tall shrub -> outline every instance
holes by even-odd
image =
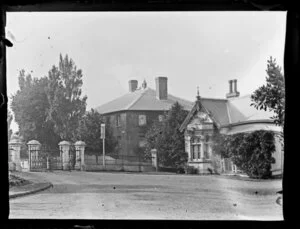
[[[213,148],[214,152],[215,152],[224,158],[230,158],[234,164],[238,167],[248,175],[253,178],[267,178],[271,177],[271,164],[276,162],[272,155],[275,151],[275,144],[274,133],[270,131],[259,130],[249,133],[240,133],[232,135],[226,135],[216,134],[214,143]]]

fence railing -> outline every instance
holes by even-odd
[[[144,159],[142,156],[129,155],[111,154],[107,154],[106,156],[105,154],[104,161],[105,165],[130,165],[134,166],[134,165],[138,166],[139,165],[146,165],[144,166],[152,165],[152,164],[151,160]],[[103,165],[103,157],[102,155],[92,154],[85,154],[85,159],[84,157],[85,164]]]

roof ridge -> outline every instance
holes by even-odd
[[[114,99],[104,103],[104,104],[98,106],[94,109],[97,109],[101,107],[114,101],[119,99],[124,96],[128,94],[129,93],[124,93],[126,94],[121,95]]]
[[[171,94],[168,94],[168,96],[171,96],[175,98],[175,99],[179,99],[186,102],[191,103],[193,104],[194,102],[186,99],[175,96]]]
[[[125,110],[129,110],[130,108],[131,107],[139,101],[147,91],[149,91],[150,88],[146,88],[146,89],[143,90],[145,91],[141,91],[140,95],[134,100],[126,107],[125,106]]]
[[[228,101],[228,99],[216,98],[207,98],[201,97],[201,99],[208,100],[215,100]]]
[[[233,98],[228,99],[228,101],[239,100],[237,99],[245,98],[251,96],[251,94],[244,94],[246,95],[235,97],[231,97]]]

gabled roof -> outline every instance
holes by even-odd
[[[179,98],[172,95],[168,94],[168,100],[160,100],[156,98],[156,91],[148,87],[144,89],[139,89],[133,92],[130,92],[116,99],[96,108],[97,112],[104,114],[121,111],[132,110],[136,111],[139,110],[143,110],[160,111],[169,110],[173,104],[177,101],[183,106],[185,110],[191,110],[193,106],[192,102]]]
[[[219,127],[230,125],[235,125],[248,123],[263,122],[272,122],[271,118],[274,114],[273,112],[261,110],[257,110],[254,106],[250,106],[251,102],[251,95],[245,95],[245,96],[234,98],[228,99],[221,99],[201,98],[200,101],[195,103],[194,106],[183,123],[180,128],[181,132],[185,128],[195,113],[196,110],[199,110],[199,106],[205,109],[210,116]]]
[[[225,99],[215,99],[205,98],[201,98],[201,104],[209,111],[211,116],[216,120],[218,124],[222,126],[230,123],[230,121],[228,113],[227,100]]]
[[[252,121],[261,120],[272,120],[270,119],[274,114],[274,113],[267,110],[268,111],[262,110],[257,110],[254,106],[250,106],[252,102],[251,101],[251,95],[246,95],[244,96],[230,99],[227,104],[229,113],[230,121],[231,124],[242,122]]]
[[[215,119],[211,112],[205,108],[202,104],[200,100],[197,100],[194,105],[192,109],[187,116],[181,125],[179,129],[181,131],[183,131],[187,126],[190,122],[193,117],[194,117],[195,113],[196,113],[202,110],[203,111],[209,115],[212,119],[215,124],[219,126],[220,125],[219,121]]]

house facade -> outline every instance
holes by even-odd
[[[154,89],[148,87],[146,82],[144,81],[140,87],[138,87],[138,80],[129,80],[129,91],[124,95],[114,100],[96,108],[96,110],[104,116],[107,122],[109,122],[113,132],[113,136],[118,140],[119,146],[119,154],[131,156],[136,156],[142,146],[146,145],[145,134],[152,125],[155,120],[162,121],[163,114],[170,109],[173,104],[177,101],[187,110],[191,110],[193,103],[189,101],[176,97],[168,93],[168,77],[156,77],[155,80],[156,84],[156,88]]]
[[[279,137],[280,132],[282,131],[281,127],[275,125],[272,119],[273,113],[262,110],[258,110],[251,106],[251,99],[250,95],[239,97],[239,93],[237,90],[237,80],[229,80],[229,93],[226,94],[226,99],[219,99],[201,98],[198,91],[197,98],[191,110],[182,124],[179,130],[184,131],[185,141],[185,148],[188,155],[188,165],[197,168],[198,172],[202,174],[210,173],[214,168],[214,163],[217,156],[212,152],[212,136],[215,131],[228,135],[239,133],[251,132],[258,130],[267,130],[275,132],[275,142],[276,150],[273,156],[276,162],[272,165],[271,170],[273,175],[281,175],[283,167],[283,154]],[[237,172],[238,168],[230,161],[219,158],[216,159],[222,163],[221,168],[222,172]]]

